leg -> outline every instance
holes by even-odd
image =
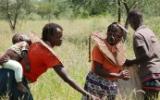
[[[14,85],[14,88],[12,90],[13,95],[11,95],[9,100],[19,100],[20,97],[20,100],[33,100],[33,97],[28,86],[28,84],[25,78],[23,78],[23,82],[24,86],[28,89],[28,91],[24,93],[20,92]]]
[[[15,72],[15,78],[17,82],[18,84],[18,82],[22,82],[23,72],[23,71],[22,67],[20,63],[14,60],[9,60],[3,64],[3,68],[11,69],[12,70]]]
[[[14,84],[14,80],[15,82],[14,77],[14,72],[10,70],[6,69],[0,69],[0,99],[1,100],[1,97],[6,96],[6,95],[9,96],[11,92],[12,84]]]
[[[145,91],[144,100],[158,100],[158,97],[159,91],[153,90],[147,90]]]
[[[8,60],[7,62],[3,63],[3,68],[5,68],[13,70],[15,73],[15,78],[17,83],[17,87],[19,91],[24,92],[28,91],[27,90],[25,86],[23,85],[22,80],[23,75],[23,71],[22,67],[20,63],[14,60]]]
[[[33,100],[33,98],[31,92],[29,91],[27,93],[23,93],[18,90],[17,88],[17,84],[15,80],[14,73],[12,70],[4,69],[0,69],[0,100],[5,96],[9,97],[9,100]],[[28,90],[30,89],[29,88],[26,80],[25,79],[22,81],[24,85],[25,86],[29,89]]]
[[[107,100],[115,100],[116,96],[117,95],[109,95],[108,97],[107,95]]]

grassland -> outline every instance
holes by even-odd
[[[72,78],[83,87],[85,81],[85,77],[90,69],[91,63],[88,62],[88,37],[90,33],[95,32],[105,32],[107,28],[106,27],[111,23],[116,20],[111,17],[93,17],[95,18],[82,19],[78,19],[70,20],[72,19],[51,20],[51,22],[54,22],[59,24],[63,27],[64,31],[64,39],[63,43],[61,47],[57,47],[53,49],[58,54],[64,65],[67,71]],[[81,98],[81,94],[80,94],[74,90],[61,80],[55,73],[53,69],[50,69],[38,79],[38,81],[30,85],[31,90],[35,100],[80,100]],[[28,32],[32,31],[36,33],[40,36],[40,35],[42,28],[49,21],[39,20],[33,21],[25,20],[18,23],[16,32]],[[3,53],[11,44],[11,38],[13,34],[10,30],[8,23],[5,21],[1,20],[0,23],[1,28],[0,29],[0,53]],[[160,30],[160,17],[155,17],[153,18],[145,18],[148,20],[144,22],[155,31],[158,38],[160,38],[160,34],[159,36]],[[132,50],[132,34],[130,33],[134,32],[130,29],[130,32],[126,44],[128,58],[133,58],[134,56]]]

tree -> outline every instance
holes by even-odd
[[[70,12],[69,9],[70,11],[69,7],[70,5],[68,1],[66,0],[42,0],[38,2],[37,5],[37,9],[36,7],[37,14],[41,16],[41,18],[48,18],[48,20],[54,17],[58,18],[60,15],[63,15]]]
[[[0,2],[0,7],[1,15],[3,15],[3,18],[7,20],[9,24],[12,31],[15,31],[18,19],[22,16],[20,15],[23,15],[27,13],[30,13],[29,9],[30,7],[29,8],[30,4],[30,1],[28,0],[0,0],[1,4]]]
[[[72,7],[74,11],[77,15],[91,16],[103,14],[111,13],[115,11],[116,6],[115,4],[116,0],[68,0],[71,2],[72,6]]]

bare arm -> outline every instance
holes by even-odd
[[[99,76],[106,77],[118,77],[121,76],[117,73],[110,73],[104,70],[102,66],[103,65],[99,63],[95,61],[93,62],[95,66],[95,73],[99,75]]]
[[[15,54],[12,50],[8,49],[1,57],[0,55],[0,64],[2,64],[8,61],[11,57],[10,55],[14,55]],[[14,57],[13,56],[13,58],[14,58]],[[15,59],[16,59],[16,58],[15,57]]]
[[[84,95],[90,96],[90,94],[83,89],[78,85],[69,77],[64,68],[63,65],[58,65],[54,67],[55,72],[67,83],[73,88],[79,92]]]
[[[134,64],[139,64],[148,60],[149,60],[150,57],[146,54],[146,52],[143,47],[138,47],[137,49],[138,53],[139,51],[140,57],[132,60],[128,60],[128,58],[124,64],[126,66],[132,66]]]
[[[93,62],[95,66],[95,73],[102,77],[106,78],[107,77],[114,77],[118,78],[127,79],[130,77],[129,74],[130,73],[126,70],[124,70],[118,73],[112,73],[108,72],[105,70],[104,69],[102,66],[103,65],[99,63],[95,61]]]

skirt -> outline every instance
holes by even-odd
[[[97,75],[93,72],[89,72],[89,74],[87,75],[85,84],[84,89],[90,93],[96,96],[101,98],[102,99],[103,97],[103,100],[115,100],[116,95],[118,92],[118,90],[117,81],[113,80],[115,81],[111,80],[108,80],[98,75]],[[89,100],[87,96],[83,96],[83,99],[81,100]]]
[[[143,79],[142,84],[142,88],[145,90],[151,90],[156,91],[160,91],[160,76],[159,78],[160,74],[160,73],[151,73],[153,74],[149,75]]]
[[[142,85],[144,90],[151,90],[160,91],[160,80],[152,79],[152,80],[144,82]]]

